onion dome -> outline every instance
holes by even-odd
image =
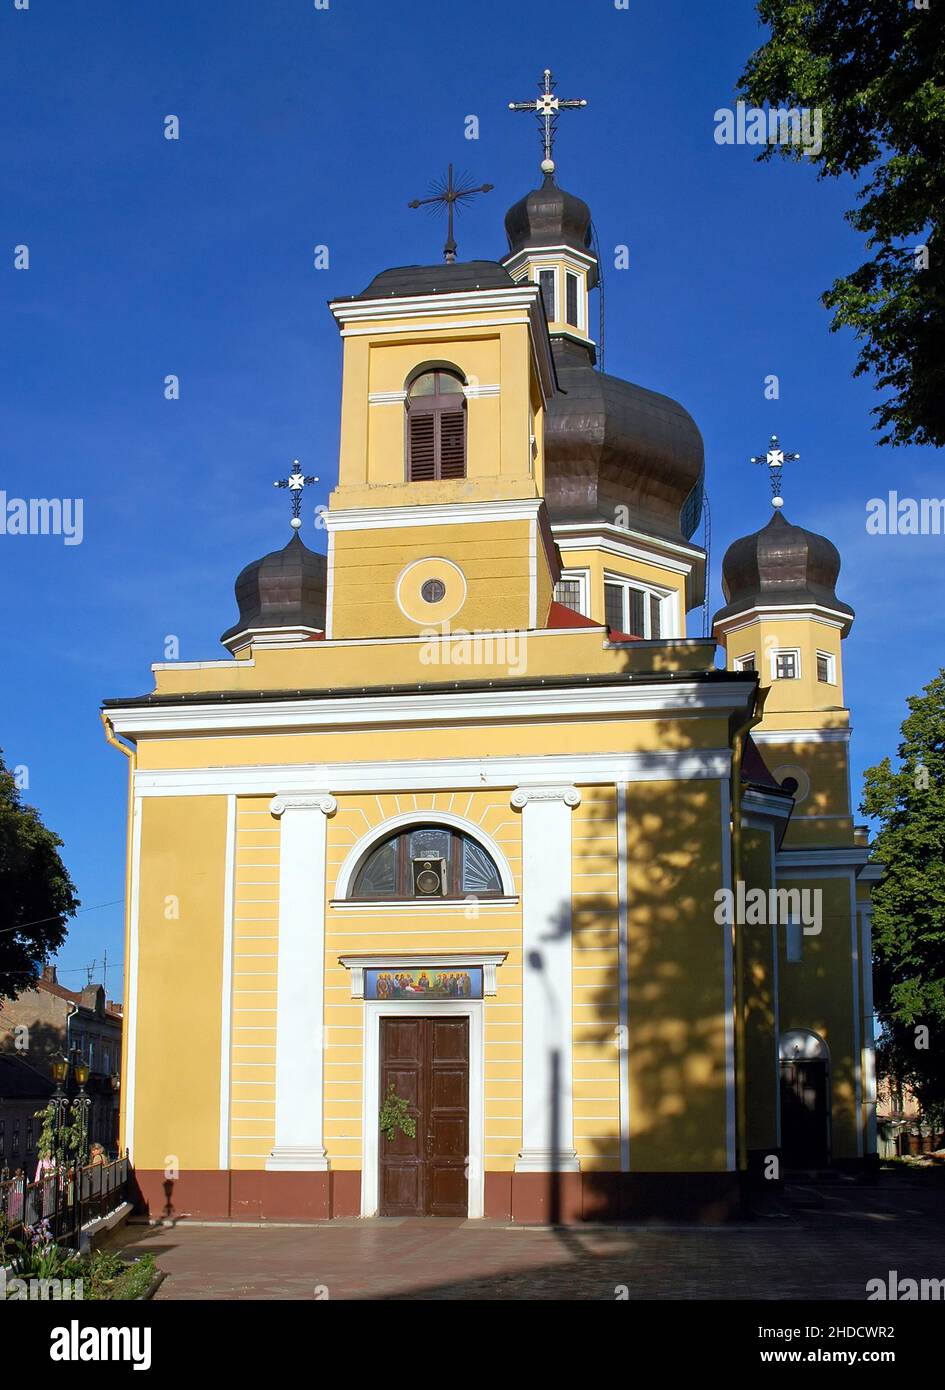
[[[512,257],[524,249],[557,246],[564,246],[592,255],[591,210],[582,199],[563,190],[555,183],[553,175],[548,173],[540,187],[531,191],[509,209],[505,218],[505,228]],[[592,271],[588,287],[593,288],[597,283],[596,264]]]
[[[327,563],[326,556],[309,549],[302,541],[296,529],[285,548],[274,551],[246,566],[236,580],[235,593],[239,609],[238,621],[222,635],[221,642],[232,650],[254,639],[265,641],[292,641],[321,636],[325,626]]]
[[[715,617],[716,623],[756,607],[782,606],[786,608],[815,605],[828,609],[844,618],[846,631],[854,618],[854,609],[837,598],[835,588],[841,565],[840,553],[830,539],[787,522],[781,510],[776,510],[767,525],[758,532],[732,542],[724,556],[722,568],[722,585],[727,604]]]
[[[623,514],[628,527],[676,542],[690,539],[701,517],[704,452],[701,433],[685,408],[667,396],[595,370],[592,348],[562,336],[552,342],[560,391],[548,402],[545,418],[545,494],[552,523],[598,519],[612,523]]]

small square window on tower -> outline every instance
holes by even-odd
[[[776,680],[794,680],[799,678],[799,655],[796,650],[776,651],[773,656],[774,676]]]
[[[751,652],[735,658],[734,661],[734,666],[737,671],[748,672],[754,672],[756,669],[756,660],[755,653]]]
[[[836,684],[835,665],[835,660],[832,654],[821,652],[817,652],[817,678],[819,683]]]

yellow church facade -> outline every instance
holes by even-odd
[[[829,542],[776,516],[725,556],[726,599],[711,639],[686,636],[687,612],[703,603],[707,556],[694,541],[704,472],[701,436],[681,405],[597,370],[588,303],[597,275],[587,204],[558,188],[552,172],[506,216],[507,257],[383,271],[363,293],[331,303],[344,355],[338,483],[321,518],[326,554],[293,539],[242,571],[224,659],[157,664],[152,693],[105,701],[105,734],[130,760],[123,1130],[143,1205],[153,1215],[261,1219],[432,1215],[523,1221],[731,1215],[751,1181],[778,1180],[788,1166],[867,1165],[875,1151],[868,850],[852,819],[841,645],[854,615],[835,595],[839,558]],[[286,482],[297,500],[306,480],[298,468]]]

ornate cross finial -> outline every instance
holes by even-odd
[[[555,169],[553,150],[558,117],[561,110],[584,108],[588,102],[583,99],[561,99],[553,94],[557,85],[550,69],[546,69],[538,85],[540,94],[538,98],[525,102],[509,102],[509,111],[530,112],[538,118],[543,148],[542,172],[548,175],[553,174]]]
[[[299,459],[293,459],[292,464],[292,471],[288,478],[274,482],[276,488],[288,488],[292,494],[292,516],[290,524],[295,531],[302,527],[301,515],[300,517],[303,487],[319,482],[318,476],[302,474]]]
[[[781,508],[784,504],[781,494],[781,479],[783,465],[787,462],[799,461],[800,453],[785,453],[781,447],[777,435],[772,435],[766,454],[751,457],[751,463],[759,465],[767,465],[770,470],[770,477],[772,489],[772,505],[776,508]]]
[[[461,174],[458,184],[454,182],[453,166],[450,162],[446,181],[436,180],[431,185],[431,195],[423,199],[416,199],[407,204],[411,209],[427,206],[429,211],[436,212],[442,206],[446,206],[448,211],[447,239],[444,248],[444,258],[448,264],[456,260],[457,245],[454,238],[454,209],[458,210],[460,204],[478,194],[490,191],[495,187],[489,182],[476,186],[469,182],[467,174]]]

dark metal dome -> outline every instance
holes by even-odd
[[[591,250],[591,210],[582,199],[559,188],[549,173],[538,189],[532,190],[510,208],[505,217],[505,226],[511,256],[526,248],[550,246],[566,246],[587,253]],[[596,272],[592,272],[589,288],[593,288],[597,281]]]
[[[554,337],[553,349],[560,390],[549,402],[545,418],[545,494],[552,522],[599,518],[613,523],[617,507],[627,508],[629,527],[679,542],[690,537],[700,518],[704,454],[702,436],[689,413],[671,398],[595,370],[590,349],[566,337]]]
[[[304,544],[296,531],[283,549],[272,552],[246,566],[236,580],[235,592],[239,610],[239,620],[221,636],[221,641],[226,644],[243,632],[282,628],[323,631],[325,626],[327,561],[325,556],[311,550]]]
[[[495,261],[478,260],[465,262],[444,262],[434,265],[416,265],[392,268],[378,273],[364,291],[352,298],[362,300],[459,292],[514,287],[515,282],[503,266]]]
[[[792,606],[814,603],[841,613],[851,622],[855,611],[837,598],[835,587],[841,566],[840,555],[835,545],[825,537],[789,523],[780,510],[776,510],[767,525],[759,531],[732,543],[724,556],[722,568],[722,586],[727,605],[716,614],[715,622],[758,606]]]

